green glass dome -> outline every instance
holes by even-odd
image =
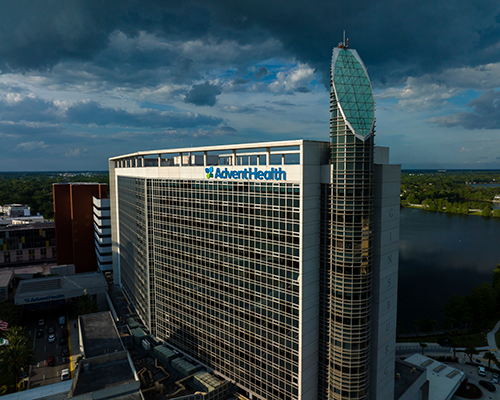
[[[374,103],[371,86],[367,73],[356,51],[335,47],[332,60],[333,86],[339,107],[348,125],[355,135],[363,141],[373,133],[375,119],[374,118]]]

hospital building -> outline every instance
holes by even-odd
[[[365,66],[356,51],[341,44],[333,50],[331,73],[330,134],[325,132],[325,141],[295,140],[145,151],[110,158],[110,198],[114,277],[124,290],[151,334],[233,382],[250,398],[267,400],[394,399],[396,314],[398,265],[400,165],[390,165],[388,149],[375,147],[375,119],[372,89]]]

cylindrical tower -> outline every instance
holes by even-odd
[[[322,206],[327,208],[323,216],[322,283],[321,294],[323,304],[321,314],[324,324],[321,333],[321,346],[325,352],[323,361],[326,371],[320,372],[320,390],[326,399],[368,399],[369,390],[370,334],[372,255],[373,171],[374,104],[371,85],[366,69],[357,52],[342,44],[333,50],[331,70],[331,116],[330,125],[331,147],[331,183],[322,188]]]

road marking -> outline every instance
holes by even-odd
[[[66,321],[66,323],[68,331],[68,335],[67,340],[68,344],[69,356],[69,364],[70,374],[70,378],[72,378],[73,374],[73,366],[72,362],[73,356],[72,358],[71,343],[71,336],[69,322],[69,318],[67,318]]]

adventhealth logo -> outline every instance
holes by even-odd
[[[246,180],[250,179],[263,180],[286,180],[286,172],[280,168],[271,168],[271,170],[263,171],[256,168],[246,168],[242,170],[229,170],[225,167],[222,171],[219,167],[215,169],[215,177],[214,174],[214,167],[210,166],[212,167],[205,168],[206,178],[208,179],[212,178],[219,179],[242,179]]]

